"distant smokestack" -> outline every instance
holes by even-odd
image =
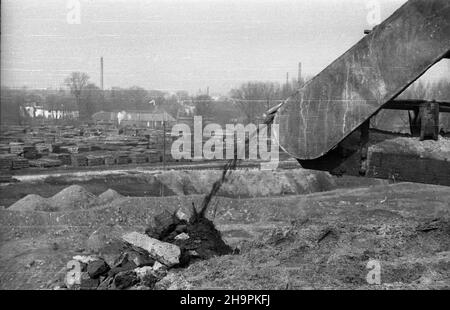
[[[287,72],[286,75],[286,85],[289,85],[289,72]]]
[[[209,96],[209,85],[207,88],[207,96]]]
[[[103,61],[103,57],[101,57],[100,62],[100,67],[101,65],[100,72],[100,79],[101,89],[104,90],[104,76],[103,65],[104,67]]]
[[[300,84],[302,80],[302,64],[303,63],[299,62],[298,67],[298,83]]]

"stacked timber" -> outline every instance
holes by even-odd
[[[24,146],[23,149],[23,157],[27,159],[36,159],[40,156],[39,155],[35,147],[36,146]]]
[[[103,165],[105,164],[104,157],[105,156],[99,155],[88,155],[86,156],[87,158],[88,166],[98,166]]]
[[[74,145],[65,145],[67,146],[62,146],[60,147],[60,151],[63,153],[68,153],[73,154],[78,153],[78,146]]]
[[[58,143],[54,143],[53,145],[52,143],[52,152],[58,154],[62,152],[61,149],[62,144]]]
[[[18,155],[23,153],[24,143],[18,142],[10,142],[9,147],[10,145],[10,153]]]
[[[91,145],[90,149],[92,150],[90,151],[99,151],[104,149],[100,146],[100,145],[96,143],[97,144]]]
[[[12,168],[12,162],[15,157],[16,159],[16,155],[10,154],[1,154],[0,157],[0,169],[5,170],[3,169],[8,169],[8,170]]]
[[[89,145],[83,144],[79,144],[77,150],[78,153],[84,153],[89,152],[91,151],[91,147]]]
[[[29,166],[29,161],[27,159],[19,157],[16,157],[12,159],[12,169],[21,169],[28,168]]]
[[[2,144],[1,146],[0,144],[0,154],[8,154],[10,149],[9,145]]]
[[[36,150],[38,154],[43,155],[48,155],[51,151],[51,144],[45,143],[39,143],[35,145]]]
[[[71,157],[71,161],[72,165],[78,167],[87,166],[88,164],[88,160],[86,156],[87,155],[77,154],[72,154]]]
[[[160,162],[161,158],[161,153],[159,151],[153,150],[148,150],[144,153],[147,157],[147,161],[150,163],[155,163]]]
[[[39,158],[41,159],[31,160],[29,162],[30,167],[49,168],[61,166],[61,164],[62,164],[60,160],[48,158]]]
[[[124,164],[128,164],[130,162],[130,158],[128,154],[129,153],[117,153],[116,158],[116,163],[119,165]]]
[[[145,154],[141,153],[133,153],[130,155],[131,161],[131,162],[135,164],[139,164],[146,163],[148,161],[148,157]]]
[[[110,166],[115,164],[116,162],[114,156],[110,154],[106,154],[108,155],[104,155],[104,159],[105,165],[106,165]]]
[[[165,157],[165,161],[168,162],[172,162],[176,160],[173,158],[171,153],[170,150],[166,150]]]
[[[66,153],[62,153],[58,154],[53,153],[49,155],[50,160],[51,159],[56,159],[61,161],[62,165],[71,165],[71,154]]]

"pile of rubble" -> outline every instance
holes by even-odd
[[[85,290],[102,289],[106,290],[111,289],[126,289],[130,288],[137,289],[163,289],[162,283],[155,285],[167,276],[167,272],[170,267],[155,260],[143,249],[130,247],[131,248],[121,253],[110,266],[104,258],[95,255],[85,256],[78,255],[73,257],[73,260],[68,263],[68,271],[65,278],[65,287],[69,289],[78,289]],[[176,254],[172,258],[176,262]]]
[[[110,246],[112,242],[118,245],[115,253],[107,255],[98,254],[85,256],[77,255],[67,265],[67,271],[65,278],[64,285],[55,288],[79,289],[83,290],[102,289],[170,289],[177,280],[175,274],[172,270],[185,267],[194,261],[232,253],[232,249],[224,243],[219,232],[211,221],[195,213],[190,218],[179,210],[174,213],[165,210],[154,217],[144,233],[134,231],[121,233],[120,236],[108,236],[116,240],[107,242]],[[180,288],[179,284],[176,288]]]

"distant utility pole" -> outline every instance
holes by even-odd
[[[299,86],[301,86],[302,76],[302,64],[300,61],[298,64],[298,82]]]
[[[100,78],[101,90],[104,90],[104,70],[103,57],[101,57],[100,60]]]
[[[166,170],[166,123],[165,114],[163,111],[163,170]]]

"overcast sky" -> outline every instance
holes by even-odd
[[[8,86],[49,87],[58,88],[70,71],[82,71],[88,73],[92,81],[99,85],[99,58],[103,55],[105,63],[105,89],[114,86],[126,87],[137,85],[149,89],[175,90],[184,89],[194,93],[209,86],[212,93],[226,93],[229,89],[249,80],[262,80],[283,82],[288,71],[291,77],[296,77],[298,61],[302,62],[304,75],[316,74],[363,37],[363,30],[369,28],[370,0],[195,0],[79,0],[81,11],[79,24],[69,24],[67,17],[71,11],[67,6],[77,0],[3,0],[1,7],[1,84]],[[406,0],[379,0],[382,20],[386,18],[403,4]],[[430,76],[450,76],[448,62],[434,69]]]

